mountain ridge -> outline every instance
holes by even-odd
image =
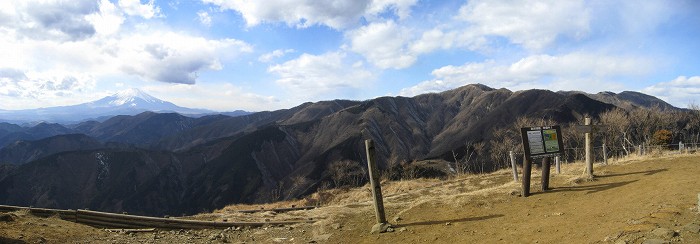
[[[7,193],[1,202],[23,205],[68,208],[85,207],[86,199],[78,201],[39,201],[26,195],[41,195],[49,191],[59,192],[64,190],[51,188],[51,174],[59,174],[67,168],[71,158],[92,171],[81,173],[82,181],[95,191],[89,206],[102,210],[158,214],[174,214],[200,212],[205,209],[219,208],[232,203],[255,203],[303,196],[326,184],[332,185],[333,166],[334,162],[347,162],[361,169],[365,160],[363,140],[374,139],[379,167],[384,170],[399,169],[415,161],[430,160],[446,161],[461,160],[472,147],[469,143],[488,142],[497,137],[493,133],[496,129],[509,128],[520,116],[548,119],[557,123],[568,123],[580,121],[585,114],[594,116],[617,107],[578,93],[566,93],[541,90],[511,91],[507,89],[495,89],[481,85],[469,85],[444,92],[425,94],[414,97],[383,97],[362,101],[337,100],[303,104],[289,109],[261,112],[235,117],[219,115],[191,118],[177,114],[162,114],[147,112],[132,116],[117,116],[103,122],[92,121],[81,124],[71,129],[98,138],[102,142],[113,141],[137,145],[141,148],[98,149],[86,151],[62,152],[15,167],[7,167],[0,175],[0,191]],[[97,180],[99,167],[106,167],[111,172],[121,171],[131,181],[109,180]],[[122,188],[134,189],[131,193],[119,193],[133,202],[125,205],[107,196]],[[32,182],[43,185],[37,192],[30,192],[12,182]],[[493,161],[480,166],[482,171],[488,171],[501,167]],[[44,170],[40,175],[37,167],[51,167],[57,161],[64,165],[54,170]],[[104,155],[115,155],[110,164],[104,164]],[[127,158],[134,161],[120,165],[118,160]],[[154,199],[160,194],[165,194],[167,201]],[[49,196],[60,198],[61,194],[53,193]],[[138,201],[148,202],[139,206]]]
[[[67,124],[83,122],[89,120],[101,120],[101,118],[117,116],[118,115],[135,115],[144,112],[172,112],[194,117],[198,117],[211,114],[216,114],[217,112],[209,110],[188,108],[179,106],[167,101],[161,100],[135,88],[130,88],[97,100],[85,103],[73,105],[21,110],[0,110],[0,122],[24,123],[43,122]],[[242,110],[235,110],[237,111],[223,113],[235,116],[244,115],[250,113]]]

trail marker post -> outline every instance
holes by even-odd
[[[603,154],[603,161],[604,165],[607,165],[608,164],[608,160],[606,144],[604,142],[602,146]]]
[[[510,157],[514,181],[516,182],[518,181],[518,177],[516,161],[515,153],[513,151],[509,151],[509,155]]]
[[[585,153],[586,171],[589,176],[593,177],[593,157],[592,134],[596,131],[607,126],[603,125],[591,125],[591,118],[587,117],[584,120],[584,125],[577,125],[573,128],[580,132],[584,133],[585,141]],[[604,164],[607,164],[607,158],[605,145],[603,145],[604,157]]]
[[[525,154],[523,162],[522,192],[522,196],[526,197],[530,195],[531,166],[533,159],[543,158],[542,164],[542,190],[545,191],[549,189],[549,173],[550,169],[549,164],[550,161],[547,158],[561,155],[564,149],[561,134],[561,130],[559,126],[543,126],[541,127],[531,127],[521,128],[521,134],[523,143],[523,147]]]
[[[585,133],[585,157],[587,168],[587,174],[592,177],[593,175],[593,165],[592,144],[592,140],[591,136],[592,128],[591,131]],[[587,117],[584,120],[584,125],[589,126],[591,125],[591,118]]]
[[[372,140],[365,140],[365,144],[369,175],[372,193],[373,194],[374,206],[376,218],[376,224],[372,228],[372,233],[383,233],[388,231],[391,226],[386,220],[383,202],[383,198],[379,178],[379,174],[377,165],[375,159],[375,149],[374,144]]]

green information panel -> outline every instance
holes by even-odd
[[[556,152],[560,151],[560,150],[557,131],[554,129],[547,129],[549,130],[544,130],[542,131],[544,142],[545,151],[548,152]]]
[[[521,128],[521,133],[523,141],[523,145],[526,157],[531,159],[534,158],[553,157],[562,154],[563,150],[563,144],[561,136],[561,131],[559,126],[543,126],[541,127],[531,127]]]

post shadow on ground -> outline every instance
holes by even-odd
[[[25,241],[14,239],[4,237],[0,237],[0,243],[7,244],[23,244],[28,243]]]
[[[470,217],[457,219],[443,220],[425,221],[421,222],[417,222],[402,224],[396,224],[396,227],[407,227],[411,226],[432,225],[439,225],[449,223],[453,223],[464,222],[473,221],[486,220],[495,218],[499,218],[504,216],[506,215],[500,214],[496,214],[492,215],[483,216],[475,217]]]
[[[617,182],[611,183],[591,185],[579,186],[564,186],[560,187],[552,188],[548,191],[531,193],[532,195],[541,194],[553,193],[560,192],[565,192],[569,191],[573,192],[578,191],[587,191],[586,194],[591,194],[600,192],[627,185],[635,182],[639,180],[633,180],[631,181]]]
[[[664,168],[665,169],[660,169],[644,171],[634,172],[625,173],[613,174],[609,174],[605,175],[595,176],[597,178],[605,178],[609,177],[622,176],[639,174],[648,175],[653,175],[662,172],[668,171],[668,169]]]

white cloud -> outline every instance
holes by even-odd
[[[369,7],[367,12],[370,16],[374,15],[378,15],[386,11],[391,11],[395,13],[400,19],[404,19],[409,17],[411,13],[411,7],[415,5],[419,0],[373,0]]]
[[[361,54],[370,62],[378,67],[385,69],[390,68],[399,69],[411,66],[417,59],[416,55],[410,52],[407,46],[412,37],[411,32],[409,29],[397,25],[392,21],[388,21],[383,23],[374,23],[349,32],[348,31],[347,35],[351,42],[351,50]]]
[[[498,88],[503,87],[514,89],[543,88],[554,90],[579,90],[593,92],[598,92],[602,90],[612,90],[621,88],[620,84],[611,81],[617,76],[640,76],[653,70],[652,62],[644,58],[634,57],[612,56],[584,53],[572,53],[560,56],[540,55],[529,56],[509,65],[499,64],[492,60],[478,63],[468,63],[461,66],[445,66],[431,72],[435,79],[422,82],[412,87],[402,89],[400,95],[411,96],[429,92],[439,92],[468,84],[479,83]]]
[[[657,84],[644,88],[642,92],[653,95],[678,107],[685,107],[692,102],[696,104],[700,102],[697,98],[700,98],[700,76],[694,76],[690,77],[680,76],[673,80],[665,82],[661,82]]]
[[[154,96],[164,100],[172,102],[180,106],[192,108],[204,108],[224,112],[237,110],[256,111],[262,111],[272,109],[280,109],[288,107],[288,104],[282,104],[279,99],[273,96],[267,96],[254,93],[242,88],[228,83],[222,84],[209,83],[192,85],[174,84],[165,84],[161,83],[143,87],[142,90]],[[221,102],[223,101],[232,101],[230,102]]]
[[[274,59],[282,57],[287,54],[295,52],[295,50],[293,49],[289,49],[281,50],[283,49],[278,49],[268,53],[266,53],[260,56],[258,59],[261,62],[267,63],[272,61]]]
[[[126,14],[134,16],[139,16],[148,19],[155,17],[161,17],[161,11],[159,7],[155,5],[154,0],[149,0],[146,4],[141,4],[141,0],[119,0],[118,4]]]
[[[508,38],[512,43],[519,44],[529,49],[539,50],[553,43],[559,36],[563,35],[575,38],[581,38],[587,35],[590,30],[590,25],[591,16],[584,0],[562,1],[531,0],[521,1],[497,0],[472,0],[460,8],[459,14],[456,18],[471,24],[468,30],[487,36],[494,35]]]
[[[0,28],[6,31],[11,30],[12,34],[24,38],[43,40],[78,41],[91,37],[95,32],[95,28],[83,17],[90,13],[97,7],[95,1],[83,1],[15,1],[3,2],[8,6],[3,6],[0,15]]]
[[[113,4],[107,0],[101,0],[99,4],[99,11],[85,16],[85,19],[91,23],[94,27],[97,33],[101,35],[109,35],[114,34],[118,32],[125,19],[120,11],[117,6]]]
[[[285,63],[272,66],[267,71],[276,74],[280,77],[275,83],[291,91],[289,96],[296,96],[295,98],[305,101],[312,99],[334,99],[344,95],[354,93],[374,78],[371,72],[367,71],[361,62],[357,62],[349,64],[344,53],[335,52],[331,52],[320,55],[312,55],[304,53],[296,59],[285,62]]]
[[[247,43],[233,39],[210,39],[181,32],[174,32],[160,25],[152,26],[141,18],[156,17],[159,12],[152,1],[142,5],[141,10],[134,4],[139,2],[123,2],[118,6],[106,0],[98,1],[21,1],[0,3],[0,57],[0,69],[7,74],[23,74],[24,78],[11,78],[5,75],[2,86],[2,108],[14,106],[9,101],[18,106],[30,107],[37,104],[36,98],[42,98],[46,104],[62,104],[91,96],[88,90],[95,86],[95,82],[104,78],[194,84],[198,73],[210,70],[222,70],[224,62],[236,58],[243,53],[252,52],[252,47]],[[132,11],[142,17],[130,17],[127,11]],[[150,6],[152,13],[144,10],[143,6]],[[121,27],[124,23],[140,25]],[[142,19],[135,21],[125,21],[130,18]]]
[[[211,26],[211,21],[212,21],[211,17],[208,12],[204,11],[198,11],[197,13],[199,22],[206,26]]]
[[[195,84],[197,77],[197,72],[208,70],[222,70],[221,60],[233,57],[242,53],[252,51],[252,47],[246,43],[235,39],[229,39],[213,40],[170,32],[155,32],[153,33],[133,35],[120,40],[116,46],[117,57],[122,71],[150,80],[170,83]]]
[[[85,92],[94,88],[96,83],[95,78],[83,74],[73,73],[57,70],[52,70],[39,72],[31,71],[26,71],[8,68],[0,68],[0,98],[3,102],[3,107],[10,108],[35,107],[45,106],[49,104],[53,106],[70,104],[69,103],[75,101],[76,95],[81,95]]]
[[[216,5],[223,9],[233,10],[239,12],[246,21],[248,26],[254,26],[264,23],[271,23],[282,22],[298,28],[304,28],[316,25],[324,25],[336,29],[343,29],[358,24],[361,17],[374,18],[378,15],[388,11],[395,14],[401,18],[407,18],[410,14],[410,7],[416,4],[417,0],[342,0],[320,1],[299,0],[281,1],[268,0],[264,1],[220,0],[202,0],[202,2]]]

